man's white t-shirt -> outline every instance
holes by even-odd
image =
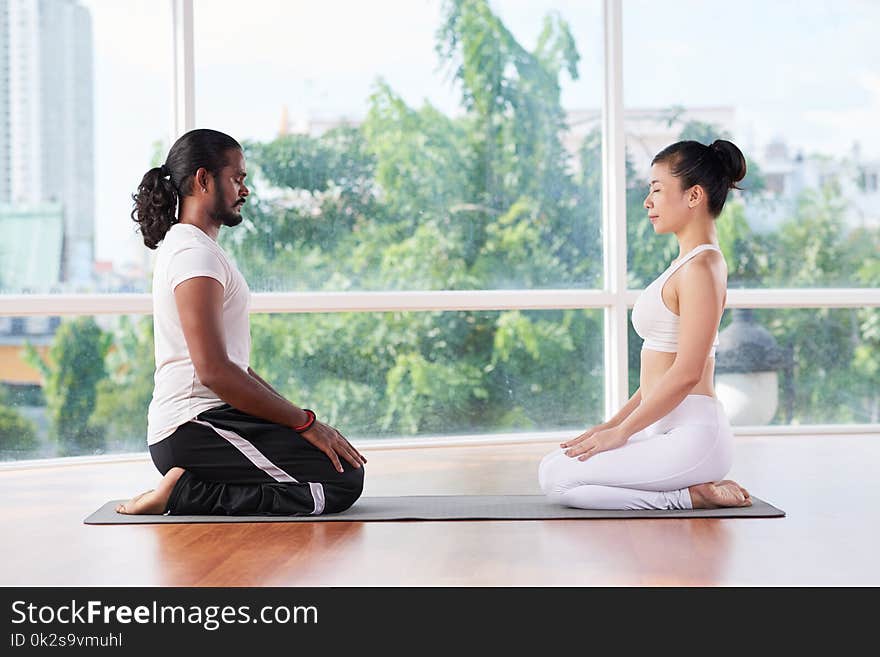
[[[196,277],[210,277],[220,282],[224,289],[222,315],[228,359],[247,372],[251,345],[249,325],[250,291],[244,278],[219,245],[196,226],[178,223],[172,226],[158,248],[152,286],[156,370],[154,378],[154,391],[148,414],[148,444],[152,445],[169,436],[180,426],[205,411],[225,403],[199,380],[187,347],[174,296],[174,289],[185,280]]]

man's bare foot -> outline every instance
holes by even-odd
[[[747,507],[752,505],[752,501],[747,490],[731,480],[723,480],[718,482],[710,482],[689,487],[693,508]]]
[[[184,472],[183,468],[175,467],[168,471],[159,484],[157,489],[147,491],[116,507],[116,512],[123,514],[164,514],[169,497],[175,485]]]

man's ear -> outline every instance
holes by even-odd
[[[193,192],[206,192],[207,190],[209,178],[209,173],[207,169],[201,166],[195,173],[194,180],[194,187]]]
[[[695,185],[688,191],[687,196],[688,204],[689,208],[694,208],[701,204],[705,198],[705,191],[701,185]]]

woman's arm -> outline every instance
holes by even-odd
[[[184,281],[175,288],[174,295],[186,343],[199,380],[225,402],[246,413],[292,428],[306,424],[310,417],[303,410],[287,401],[260,379],[241,369],[228,358],[222,316],[223,286],[211,277],[195,277]],[[312,427],[301,434],[327,455],[338,470],[343,471],[337,456],[341,456],[357,468],[365,460],[334,428],[316,421]]]
[[[610,419],[604,422],[602,426],[609,428],[617,426],[623,422],[639,405],[641,401],[641,392],[639,387],[625,405]]]
[[[617,427],[629,436],[649,426],[672,411],[690,392],[702,377],[723,311],[726,291],[726,277],[723,262],[712,262],[707,258],[693,259],[682,268],[682,278],[678,295],[679,307],[679,320],[678,351],[672,365],[655,384],[649,397]]]
[[[656,383],[651,395],[635,410],[616,427],[625,434],[627,438],[642,430],[668,414],[682,402],[700,379],[695,380],[685,375],[673,365]]]

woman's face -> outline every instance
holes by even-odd
[[[690,217],[690,209],[685,191],[681,189],[679,179],[671,175],[667,163],[655,163],[651,169],[649,192],[643,204],[648,213],[648,217],[654,227],[656,233],[676,233],[686,224]]]

